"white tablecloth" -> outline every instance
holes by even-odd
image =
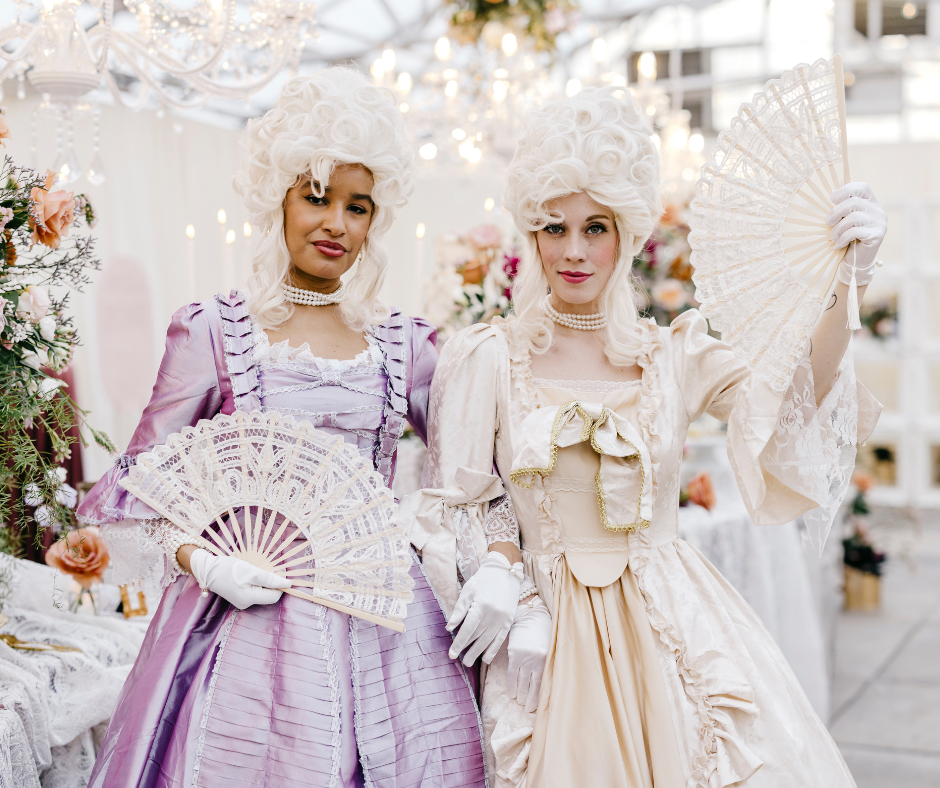
[[[33,652],[14,649],[0,641],[0,788],[82,788],[87,784],[99,742],[143,640],[148,621],[141,619],[124,620],[119,614],[86,615],[67,613],[69,579],[46,566],[1,556],[2,567],[11,567],[15,589],[3,612],[9,620],[0,632],[15,635],[20,641],[43,642],[78,648],[80,652],[39,651]],[[110,598],[114,601],[116,589],[111,588]]]

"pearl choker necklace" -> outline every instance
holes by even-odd
[[[541,305],[544,312],[554,323],[578,330],[598,330],[607,327],[607,316],[603,313],[584,314],[568,313],[560,313],[551,304],[550,295],[547,295]]]
[[[282,283],[282,291],[287,301],[300,305],[321,306],[340,303],[343,299],[346,292],[346,286],[344,282],[341,282],[340,287],[336,290],[330,293],[322,293],[315,291],[307,290]]]

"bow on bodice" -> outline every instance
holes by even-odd
[[[612,531],[628,531],[649,526],[652,518],[652,478],[649,452],[638,431],[628,420],[601,404],[572,400],[563,405],[539,408],[531,412],[522,423],[520,444],[515,452],[510,477],[515,484],[528,489],[534,484],[535,476],[546,476],[554,471],[558,450],[586,441],[600,457],[600,468],[594,480],[603,527]]]

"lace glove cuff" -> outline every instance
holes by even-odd
[[[511,500],[507,493],[491,501],[484,523],[484,531],[488,545],[498,542],[509,542],[518,546],[520,544],[518,523],[514,511]]]

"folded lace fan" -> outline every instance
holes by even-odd
[[[800,65],[767,83],[763,91],[741,107],[728,132],[722,132],[698,183],[690,220],[693,275],[702,312],[738,354],[779,392],[787,387],[834,288],[836,273],[847,250],[834,248],[825,219],[833,207],[830,194],[850,180],[846,151],[844,85],[841,59],[837,54],[832,60]]]
[[[235,411],[231,416],[221,415],[169,436],[166,443],[140,455],[121,484],[213,554],[234,556],[292,581],[287,593],[402,632],[413,583],[409,573],[411,558],[404,529],[392,521],[393,496],[366,458],[341,438],[277,413]]]

